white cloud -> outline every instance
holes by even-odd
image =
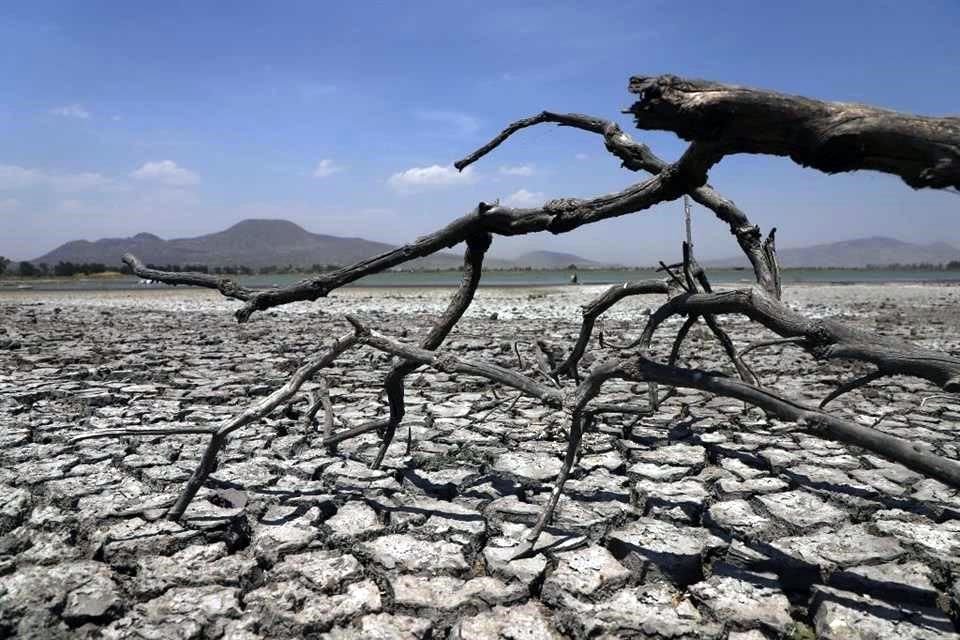
[[[35,169],[30,169],[14,165],[0,165],[0,190],[12,190],[34,188],[44,188],[64,192],[87,191],[103,191],[120,187],[113,180],[101,174],[92,172],[84,172],[72,174],[57,174]]]
[[[324,178],[334,174],[343,170],[343,168],[335,164],[333,160],[329,159],[321,159],[312,173],[313,177],[320,178]]]
[[[89,111],[79,104],[72,104],[54,108],[50,110],[51,114],[63,117],[81,119],[88,119],[91,115]]]
[[[531,164],[524,164],[526,165],[510,166],[502,166],[499,168],[499,172],[504,175],[513,176],[532,176],[536,171],[535,166]]]
[[[459,135],[467,135],[476,132],[479,128],[479,121],[476,117],[462,112],[445,110],[419,110],[414,113],[418,119],[428,122],[433,122],[453,130],[452,132]]]
[[[19,189],[37,185],[43,181],[43,174],[38,171],[13,165],[0,165],[0,189]]]
[[[186,186],[195,185],[200,182],[199,176],[195,173],[179,166],[171,160],[162,160],[164,161],[146,162],[138,169],[130,173],[130,177],[140,180],[151,181],[170,186]]]
[[[546,200],[545,194],[541,192],[531,192],[525,189],[521,189],[504,198],[503,204],[512,207],[536,207],[542,205]]]
[[[391,187],[401,192],[412,192],[430,188],[469,184],[475,181],[476,177],[472,167],[468,167],[461,172],[452,166],[442,166],[437,164],[426,167],[414,167],[398,173],[391,175],[387,182]]]
[[[18,209],[20,203],[17,199],[13,198],[8,198],[4,199],[0,199],[0,213],[11,213]]]

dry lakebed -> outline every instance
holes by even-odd
[[[721,638],[931,639],[960,637],[960,493],[862,450],[811,435],[733,400],[683,390],[648,417],[604,415],[585,436],[582,456],[535,554],[516,558],[561,466],[568,416],[481,380],[422,368],[408,378],[406,419],[380,470],[368,468],[379,444],[375,432],[322,448],[317,423],[303,419],[314,380],[287,406],[235,434],[212,477],[178,524],[163,519],[163,510],[198,462],[205,435],[101,438],[70,444],[69,438],[102,428],[214,426],[278,387],[302,360],[349,330],[344,312],[395,339],[415,341],[445,305],[449,289],[377,289],[356,287],[314,303],[294,304],[236,325],[231,314],[237,305],[212,292],[180,288],[101,292],[0,291],[0,637],[55,638],[245,639],[272,638],[390,639]],[[507,365],[537,375],[530,345],[542,338],[559,352],[574,345],[582,306],[606,287],[563,286],[536,288],[484,288],[442,349]],[[960,353],[960,286],[918,285],[788,286],[783,299],[813,316],[836,316],[881,335],[898,335],[933,349]],[[922,444],[949,458],[960,459],[960,398],[945,396],[925,381],[898,376],[838,398],[833,413]],[[386,413],[381,386],[390,358],[358,347],[324,371],[339,431]],[[782,344],[747,356],[763,383],[796,400],[813,405],[864,367],[815,361],[800,349]],[[609,344],[623,345],[639,335],[646,313],[664,300],[651,296],[625,300],[605,315],[602,330]],[[730,370],[711,334],[695,329],[681,356],[688,367]],[[644,385],[611,381],[602,396],[613,401],[645,402]],[[733,316],[724,323],[740,347],[771,333]],[[617,352],[593,339],[583,367]],[[656,342],[657,356],[665,358],[676,318]]]

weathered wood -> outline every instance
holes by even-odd
[[[462,160],[455,162],[454,166],[461,170],[488,154],[515,133],[525,128],[544,123],[552,123],[602,135],[606,149],[622,161],[621,166],[632,171],[644,171],[656,176],[671,165],[658,157],[646,144],[635,141],[614,122],[591,116],[572,113],[563,114],[545,111],[537,115],[512,123],[488,143]],[[758,284],[779,297],[778,281],[779,275],[776,262],[769,262],[774,257],[767,252],[759,230],[732,201],[724,197],[707,184],[687,192],[694,201],[711,210],[718,218],[726,223],[752,265]]]
[[[644,350],[648,350],[654,331],[665,320],[674,315],[691,314],[741,314],[763,325],[784,338],[802,338],[801,346],[818,359],[848,359],[872,363],[885,375],[908,375],[926,379],[936,384],[946,391],[960,391],[960,359],[945,353],[922,348],[906,342],[851,328],[830,319],[809,319],[757,288],[710,293],[684,293],[677,295],[652,314],[639,341]]]
[[[556,368],[555,373],[568,375],[578,382],[580,379],[577,367],[580,360],[584,354],[597,319],[603,313],[622,299],[630,296],[650,294],[668,294],[670,290],[668,282],[664,280],[644,280],[625,283],[611,286],[607,291],[583,307],[582,316],[582,322],[578,338],[566,360]]]
[[[762,409],[767,413],[781,419],[796,422],[804,429],[820,436],[858,446],[956,488],[960,488],[960,463],[932,453],[925,447],[837,417],[780,396],[768,390],[707,371],[668,367],[641,356],[616,365],[616,377],[637,381],[655,380],[676,387],[696,389],[721,396],[734,398]]]
[[[482,233],[467,237],[463,265],[463,275],[461,283],[449,302],[448,306],[419,344],[420,348],[434,351],[440,346],[471,304],[480,281],[484,257],[492,241],[490,234]],[[394,437],[397,428],[405,416],[404,379],[421,364],[411,360],[402,360],[393,362],[384,383],[389,405],[389,417],[382,426],[381,445],[371,466],[374,470],[379,468]]]
[[[803,97],[720,83],[663,75],[632,77],[628,89],[639,97],[629,110],[639,128],[671,131],[688,141],[704,140],[719,145],[725,154],[748,153],[787,156],[800,165],[831,173],[859,170],[874,170],[896,175],[913,188],[960,188],[960,117],[926,117],[886,110],[860,104],[818,101]]]

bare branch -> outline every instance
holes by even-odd
[[[849,392],[866,385],[880,378],[884,377],[884,373],[878,370],[869,373],[863,376],[847,382],[839,386],[820,402],[819,408],[822,409],[833,400],[842,395]]]
[[[108,429],[95,431],[71,438],[67,443],[74,444],[87,440],[110,437],[131,437],[154,436],[187,435],[211,435],[217,432],[217,428],[213,427],[182,427],[180,428],[152,428]]]
[[[216,289],[224,296],[244,301],[249,300],[255,295],[255,291],[241,286],[233,280],[225,277],[196,272],[167,272],[149,268],[142,263],[137,257],[130,253],[126,253],[121,260],[138,276],[145,279],[160,281],[168,284],[193,286]]]
[[[180,519],[188,506],[209,475],[216,467],[218,453],[226,443],[227,439],[231,433],[267,415],[277,407],[286,402],[298,392],[301,386],[319,370],[332,364],[337,357],[357,343],[357,335],[347,334],[336,340],[326,352],[309,360],[296,370],[283,386],[262,399],[252,404],[239,414],[223,423],[212,436],[198,466],[188,480],[176,502],[167,514],[168,519],[175,521]]]
[[[571,352],[563,363],[557,367],[556,373],[566,373],[579,382],[579,376],[577,366],[585,351],[597,318],[607,310],[625,297],[648,294],[668,294],[670,290],[666,281],[658,280],[648,280],[629,282],[612,286],[600,296],[583,307],[583,320],[578,338]]]
[[[471,303],[481,278],[483,261],[492,239],[486,232],[467,237],[467,246],[464,256],[464,266],[463,277],[460,285],[452,297],[447,308],[420,343],[421,349],[436,350],[461,318]],[[371,467],[375,469],[379,468],[393,440],[396,430],[405,416],[404,383],[405,377],[415,370],[419,363],[407,360],[394,363],[386,376],[385,387],[388,399],[390,415],[383,429],[380,447]]]
[[[760,408],[778,418],[797,422],[806,430],[821,436],[858,446],[956,488],[960,488],[960,463],[931,453],[922,446],[831,415],[784,398],[768,390],[706,371],[679,369],[659,364],[641,356],[618,365],[617,377],[638,381],[655,381],[676,387],[691,388],[722,396],[734,398]]]
[[[591,116],[576,114],[562,114],[545,111],[535,116],[520,120],[509,125],[495,138],[469,156],[455,163],[456,167],[461,170],[484,156],[498,146],[514,133],[528,127],[543,123],[553,123],[563,126],[567,126],[602,135],[607,150],[620,159],[623,167],[633,171],[643,171],[656,175],[671,166],[654,154],[648,146],[634,140],[620,129],[618,123]],[[727,223],[753,267],[758,284],[766,290],[779,298],[778,280],[779,274],[776,262],[770,262],[771,257],[764,248],[759,229],[751,224],[747,216],[730,200],[721,195],[707,184],[689,191],[689,195],[699,204],[711,210],[721,220]]]
[[[924,349],[902,341],[854,329],[828,319],[810,319],[794,311],[773,297],[758,289],[743,289],[715,293],[681,294],[674,297],[652,314],[638,342],[647,353],[654,331],[662,322],[673,315],[688,314],[742,314],[784,337],[802,338],[803,347],[815,357],[825,359],[849,359],[872,363],[887,375],[910,375],[929,380],[947,391],[960,390],[960,359],[945,353]]]
[[[355,317],[348,315],[347,320],[354,326],[358,342],[384,352],[421,364],[428,365],[439,371],[461,373],[485,378],[511,387],[540,400],[547,405],[558,409],[563,406],[564,395],[560,390],[543,385],[524,375],[487,362],[455,356],[451,354],[442,354],[397,342],[368,329]]]

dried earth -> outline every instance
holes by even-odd
[[[70,437],[107,427],[215,425],[280,385],[301,359],[348,330],[340,315],[351,311],[387,335],[414,341],[443,307],[448,290],[355,288],[321,301],[261,314],[246,326],[232,323],[232,303],[200,290],[93,293],[0,293],[0,638],[462,638],[467,639],[640,638],[760,640],[767,638],[955,638],[960,617],[960,494],[865,452],[805,434],[733,401],[685,391],[648,418],[606,417],[584,439],[584,452],[551,526],[532,557],[514,559],[518,546],[546,499],[564,449],[565,416],[479,380],[421,370],[409,377],[407,419],[380,472],[368,470],[378,442],[373,434],[344,442],[333,452],[318,446],[317,424],[305,424],[306,396],[233,438],[214,476],[178,525],[159,517],[198,460],[204,436],[149,437],[67,442]],[[515,339],[531,376],[536,362],[526,345],[542,337],[559,350],[572,345],[579,327],[579,307],[603,288],[562,287],[546,289],[483,289],[444,349],[516,367]],[[837,316],[881,334],[899,334],[931,348],[960,352],[960,287],[858,286],[789,287],[784,298],[814,316]],[[836,400],[833,411],[960,459],[960,399],[940,397],[924,382],[898,377]],[[385,414],[380,384],[390,362],[382,354],[356,349],[326,372],[339,430]],[[851,366],[817,363],[793,346],[780,346],[748,355],[764,383],[812,404],[857,371]],[[603,333],[615,345],[638,335],[646,310],[662,301],[650,297],[625,302],[607,314]],[[694,331],[684,353],[688,365],[728,369],[712,336]],[[740,346],[768,334],[733,317],[724,322]],[[642,386],[610,382],[604,399],[645,398]],[[659,333],[659,352],[669,350],[671,324]],[[612,353],[593,344],[585,363]]]

